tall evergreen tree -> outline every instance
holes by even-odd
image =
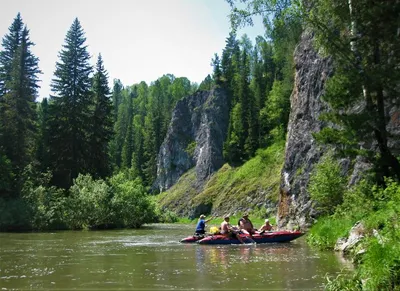
[[[2,45],[3,49],[0,53],[0,102],[2,97],[6,92],[5,85],[7,81],[11,81],[11,77],[12,63],[16,52],[21,42],[24,25],[20,13],[18,13],[13,22],[9,28],[9,34],[5,35],[2,40]]]
[[[121,154],[121,167],[125,169],[127,169],[131,168],[132,162],[132,157],[134,148],[133,147],[133,134],[132,130],[133,124],[132,126],[133,120],[133,100],[137,95],[137,87],[135,86],[130,90],[132,90],[128,95],[126,107],[127,114],[126,115],[126,126],[127,126],[122,147]]]
[[[37,93],[38,83],[37,75],[41,72],[38,67],[38,58],[33,55],[30,48],[34,45],[29,39],[29,30],[25,27],[22,32],[20,43],[15,52],[12,60],[10,72],[5,81],[1,105],[1,117],[3,142],[2,146],[6,155],[10,160],[15,174],[17,178],[16,191],[17,194],[22,182],[19,181],[20,175],[27,164],[34,160],[35,148],[36,120],[35,101]]]
[[[49,111],[49,118],[50,138],[49,142],[50,152],[50,160],[54,175],[53,180],[54,184],[68,189],[72,184],[73,179],[77,177],[79,173],[86,173],[90,171],[90,132],[92,129],[92,118],[91,109],[93,105],[93,100],[91,90],[91,82],[90,75],[93,69],[89,63],[90,56],[85,45],[86,37],[85,39],[84,32],[78,19],[76,18],[67,33],[63,47],[59,54],[60,61],[56,63],[56,68],[51,85],[53,91],[55,95],[51,97],[51,101]]]
[[[211,64],[213,67],[213,78],[216,85],[221,85],[222,83],[222,76],[221,65],[221,61],[218,55],[219,54],[215,54]]]
[[[255,106],[254,97],[250,89],[250,58],[252,46],[250,41],[247,36],[243,36],[241,44],[243,50],[233,53],[231,62],[234,74],[231,83],[231,89],[233,93],[233,109],[230,116],[230,124],[227,139],[224,146],[225,158],[230,162],[234,164],[240,164],[253,155],[258,147],[258,133],[257,114]]]
[[[121,93],[123,89],[123,86],[120,80],[119,79],[115,79],[114,82],[112,96],[113,107],[114,117],[114,122],[116,122],[118,117],[118,108],[122,101],[122,97]]]
[[[239,58],[240,50],[238,42],[236,39],[236,34],[233,32],[231,32],[226,40],[226,45],[222,53],[221,63],[222,79],[224,85],[228,90],[231,96],[233,94],[235,85],[234,78],[235,72],[237,71],[237,67],[238,63],[235,64],[235,59],[238,60]],[[228,104],[231,106],[234,104]]]
[[[149,101],[148,108],[148,112],[145,121],[145,131],[146,133],[144,141],[145,153],[145,163],[143,171],[145,175],[146,179],[146,183],[151,184],[154,180],[156,176],[156,165],[157,155],[162,142],[164,137],[163,135],[164,123],[163,100],[163,96],[162,85],[160,80],[156,80],[151,87],[151,97]]]
[[[49,148],[48,139],[49,141],[48,131],[49,107],[47,98],[44,98],[40,104],[38,104],[37,108],[38,124],[37,147],[36,157],[40,165],[40,170],[43,172],[47,170],[49,166],[49,151],[48,153]]]
[[[110,97],[110,90],[108,86],[108,74],[104,67],[101,54],[99,54],[96,66],[96,70],[93,79],[92,89],[94,100],[94,109],[92,123],[92,129],[90,133],[91,143],[90,149],[91,157],[91,172],[93,176],[103,178],[110,174],[111,167],[110,166],[110,160],[108,152],[108,146],[113,134],[113,122],[112,111],[113,107],[111,98]]]
[[[208,74],[205,79],[201,82],[198,89],[201,90],[211,90],[214,84],[214,82],[211,76]]]

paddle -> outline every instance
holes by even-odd
[[[251,243],[256,244],[256,243],[252,237],[253,236],[249,233],[248,237],[243,231],[240,231],[240,233],[244,234],[246,238],[247,239],[251,241]]]
[[[243,234],[244,234],[246,238],[252,242],[253,244],[257,244],[256,243],[252,237],[252,236],[251,232],[248,231],[244,228],[245,224],[250,224],[252,230],[254,230],[254,227],[252,223],[248,218],[248,214],[246,212],[241,219],[240,218],[238,223],[239,227],[239,231]],[[241,228],[242,226],[242,222],[243,224],[243,228]],[[248,235],[245,234],[247,233]]]

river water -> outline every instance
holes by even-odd
[[[180,244],[179,239],[191,234],[194,226],[174,224],[153,224],[137,230],[89,231],[73,231],[42,233],[0,233],[0,290],[42,289],[53,290],[199,290],[322,290],[327,275],[336,276],[341,269],[348,270],[351,266],[332,252],[321,252],[311,249],[306,243],[304,237],[289,243],[246,245],[225,245],[221,246],[189,244]]]

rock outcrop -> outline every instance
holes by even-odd
[[[228,96],[225,90],[219,88],[209,91],[200,91],[179,101],[175,107],[166,137],[160,149],[157,160],[157,177],[155,182],[153,188],[161,192],[166,190],[176,183],[179,178],[188,170],[195,167],[196,177],[196,187],[200,188],[211,174],[219,169],[224,164],[223,155],[223,143],[226,137],[229,120]]]
[[[322,58],[313,47],[313,35],[306,31],[302,36],[301,40],[295,51],[294,57],[295,61],[295,83],[291,98],[291,107],[285,153],[285,160],[281,175],[281,183],[277,217],[279,226],[290,228],[295,227],[308,228],[318,214],[313,208],[307,188],[313,169],[327,149],[327,147],[316,143],[312,134],[321,130],[327,124],[319,120],[320,114],[328,110],[328,105],[320,98],[324,93],[325,82],[333,74],[333,66],[330,58]],[[400,116],[398,104],[392,103],[385,103],[388,121],[387,128],[389,132],[388,146],[397,156],[400,152],[400,121]],[[357,157],[354,162],[354,166],[350,170],[350,162],[347,158],[340,162],[344,173],[350,175],[349,186],[356,184],[371,166],[363,157]],[[372,139],[367,139],[362,146],[378,152],[377,144],[371,134]],[[365,105],[361,102],[353,111],[357,111]]]
[[[285,153],[285,160],[281,175],[281,183],[280,198],[278,208],[278,225],[290,228],[296,226],[296,227],[307,228],[316,214],[312,208],[312,204],[307,189],[308,184],[311,172],[322,156],[325,150],[323,146],[317,144],[312,135],[313,133],[321,130],[325,125],[319,118],[320,114],[328,109],[327,105],[321,100],[324,90],[324,86],[326,81],[333,71],[331,62],[329,58],[321,58],[314,49],[312,43],[312,35],[309,33],[304,33],[300,42],[295,51],[295,82],[293,91],[291,97],[291,105]]]

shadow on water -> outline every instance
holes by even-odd
[[[213,245],[180,244],[178,240],[192,233],[192,226],[172,224],[155,224],[136,230],[90,231],[69,231],[53,233],[0,233],[0,289],[48,289],[52,290],[63,289],[85,290],[89,289],[102,290],[130,289],[161,290],[171,289],[256,290],[322,290],[326,275],[335,276],[342,268],[351,269],[347,262],[343,262],[332,252],[318,252],[309,248],[303,237],[290,243],[246,245]]]

